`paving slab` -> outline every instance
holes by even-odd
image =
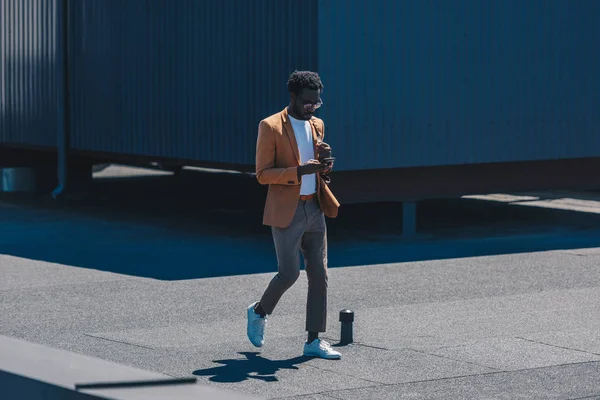
[[[62,285],[66,283],[79,283],[118,280],[130,278],[128,275],[106,272],[101,272],[83,268],[65,268],[64,265],[0,254],[0,263],[2,270],[2,280],[0,280],[0,291],[5,291],[9,289],[22,289],[55,285]]]
[[[600,363],[592,362],[510,372],[501,372],[457,378],[393,385],[379,386],[367,388],[343,391],[327,392],[325,394],[337,399],[360,400],[375,399],[379,400],[396,399],[489,399],[506,400],[525,399],[529,400],[536,399],[542,400],[551,399],[592,399],[600,397],[600,383],[597,378],[600,373]]]
[[[529,369],[557,365],[594,361],[600,361],[600,356],[577,350],[568,349],[512,337],[504,337],[475,341],[471,343],[454,346],[441,347],[431,351],[432,354],[485,366],[503,371]]]
[[[582,329],[578,326],[560,331],[551,331],[531,333],[523,335],[522,339],[529,340],[539,343],[567,349],[576,350],[596,355],[600,355],[600,329]]]
[[[328,363],[318,360],[321,367],[329,371],[334,371],[342,374],[367,380],[373,383],[388,384],[464,376],[495,371],[494,369],[467,360],[463,361],[433,354],[409,349],[403,350],[385,350],[358,344],[340,348],[344,356],[342,362],[334,363]]]
[[[574,328],[600,331],[600,319],[585,317],[594,314],[599,306],[600,290],[595,288],[539,292],[527,294],[433,303],[421,303],[363,309],[357,309],[355,318],[356,340],[390,349],[410,348],[427,350],[442,346],[458,345],[479,339],[502,336],[518,336],[527,337],[527,334],[560,330],[569,330]]]
[[[266,346],[259,350],[248,343],[223,343],[218,346],[200,346],[181,348],[161,349],[160,365],[163,373],[173,376],[197,376],[200,383],[211,385],[267,398],[273,398],[316,393],[323,390],[323,384],[327,381],[327,387],[333,390],[364,387],[372,385],[370,380],[327,368],[333,363],[342,364],[345,360],[322,360],[302,356],[302,347],[306,336],[295,335],[281,338],[271,338]],[[345,363],[351,363],[350,359]]]

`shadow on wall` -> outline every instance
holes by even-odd
[[[69,204],[58,204],[46,199],[3,194],[4,200],[29,207],[0,206],[0,252],[8,255],[123,274],[167,280],[189,279],[276,271],[276,261],[269,228],[262,225],[263,190],[252,175],[219,173],[184,170],[178,177],[168,174],[137,176],[105,176],[96,179],[90,192],[83,198]],[[600,224],[599,214],[521,206],[473,199],[448,199],[420,202],[418,214],[420,236],[415,240],[400,240],[401,205],[396,203],[352,205],[343,206],[337,219],[329,220],[329,268],[550,250],[592,247],[600,247],[600,235],[595,230]]]

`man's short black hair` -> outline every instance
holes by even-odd
[[[309,71],[294,71],[290,76],[287,83],[288,87],[288,91],[297,95],[299,94],[302,89],[318,90],[322,90],[324,86],[323,85],[319,76],[318,73]]]

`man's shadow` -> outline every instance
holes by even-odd
[[[237,354],[245,355],[246,359],[238,359],[216,360],[214,362],[224,365],[207,369],[194,371],[193,374],[199,376],[210,376],[209,381],[225,383],[241,382],[245,380],[252,379],[262,380],[266,382],[274,382],[279,381],[275,375],[280,369],[288,369],[297,370],[299,364],[310,360],[312,357],[301,356],[290,359],[273,361],[262,357],[255,352],[241,352]]]

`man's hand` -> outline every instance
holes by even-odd
[[[326,174],[332,171],[333,165],[333,161],[323,161],[326,159],[332,157],[332,150],[329,144],[319,140],[317,143],[317,152],[320,163],[321,161],[325,165],[325,169],[322,172]]]
[[[317,160],[312,159],[305,163],[305,164],[298,167],[298,176],[299,178],[304,175],[307,175],[319,172],[321,172],[327,168],[327,165],[321,163]]]
[[[332,170],[333,166],[333,161],[330,163],[322,163],[327,167],[321,172],[321,176],[323,180],[326,184],[329,184],[331,182],[331,178],[329,175],[329,174]]]
[[[318,140],[317,145],[317,152],[319,160],[324,159],[322,158],[327,158],[331,157],[332,153],[332,150],[329,144],[326,143]]]
[[[322,165],[325,165],[325,169],[322,172],[322,173],[327,174],[331,172],[333,168],[333,162],[329,163],[325,163]]]

